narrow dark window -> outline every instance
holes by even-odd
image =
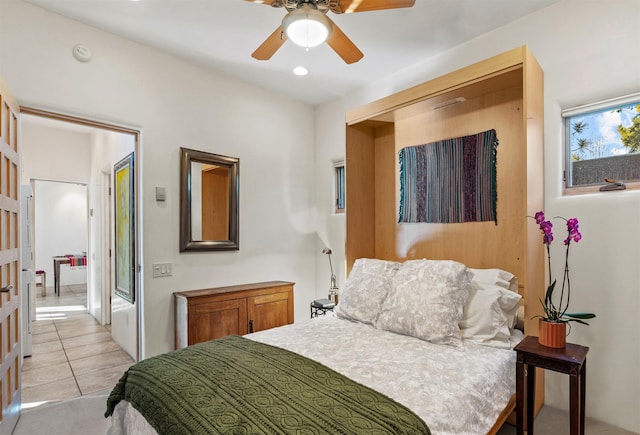
[[[334,171],[335,197],[334,195],[335,203],[335,213],[344,213],[345,209],[345,166],[343,161],[334,163]]]

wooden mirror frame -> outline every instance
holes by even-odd
[[[181,147],[180,172],[180,252],[191,251],[220,251],[239,250],[239,222],[238,218],[239,190],[239,159]],[[191,171],[192,162],[223,166],[229,168],[229,240],[193,240],[192,233],[192,204],[191,185],[192,175]]]

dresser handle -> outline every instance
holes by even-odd
[[[12,285],[8,285],[8,286],[0,288],[0,292],[7,293],[14,289]]]

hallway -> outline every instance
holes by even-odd
[[[37,288],[36,320],[33,324],[33,355],[24,359],[22,371],[22,402],[24,408],[37,406],[43,402],[55,400],[65,400],[101,391],[109,391],[130,365],[135,361],[112,340],[109,325],[102,327],[86,310],[86,285],[70,285],[61,287],[61,297],[54,296],[53,287],[48,287],[46,297],[40,297],[40,287]]]

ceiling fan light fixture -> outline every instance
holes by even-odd
[[[307,48],[315,47],[325,42],[329,35],[331,30],[331,23],[327,16],[307,3],[297,9],[287,14],[284,18],[282,23],[282,27],[288,39],[289,39],[297,45]]]

